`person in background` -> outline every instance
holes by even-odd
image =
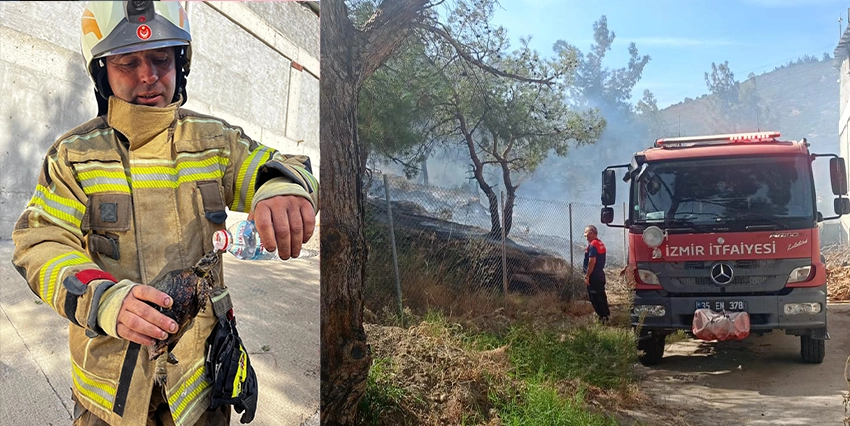
[[[589,243],[585,251],[583,267],[584,275],[584,281],[587,287],[589,299],[600,321],[604,323],[608,321],[610,314],[606,292],[605,290],[606,280],[604,269],[606,262],[606,249],[604,244],[598,237],[598,229],[593,225],[589,225],[585,228],[584,235]]]

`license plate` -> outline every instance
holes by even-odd
[[[717,312],[724,311],[747,311],[747,302],[738,300],[726,300],[724,301],[696,301],[696,309],[710,309]]]

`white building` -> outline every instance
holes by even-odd
[[[193,39],[193,55],[191,72],[187,79],[188,109],[222,118],[243,128],[250,137],[285,153],[310,155],[315,175],[319,170],[319,2],[183,2],[190,20]],[[85,71],[80,46],[80,21],[85,2],[0,2],[0,90],[5,96],[0,105],[0,165],[0,240],[10,238],[13,227],[32,195],[44,155],[51,144],[66,131],[96,116],[97,110],[92,83]]]
[[[834,52],[834,56],[836,63],[839,67],[840,71],[839,75],[840,117],[838,125],[839,131],[840,156],[844,158],[846,162],[850,160],[850,25],[847,26]],[[841,219],[841,241],[847,243],[850,239],[850,216],[843,216]],[[850,8],[848,10],[848,24],[850,24]]]

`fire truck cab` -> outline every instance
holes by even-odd
[[[629,164],[609,166],[603,172],[601,222],[613,227],[625,227],[628,231],[628,265],[625,272],[635,291],[630,321],[637,331],[641,362],[648,365],[659,362],[663,358],[666,336],[677,330],[695,331],[695,314],[712,311],[728,318],[731,313],[745,313],[747,330],[738,336],[768,333],[775,329],[800,337],[802,360],[808,363],[822,363],[827,335],[827,294],[825,265],[820,249],[818,224],[850,213],[850,201],[847,197],[847,178],[844,159],[832,154],[812,154],[806,141],[780,140],[779,131],[657,139],[652,147],[634,154]],[[827,217],[817,210],[812,164],[820,157],[828,157],[835,215]],[[629,184],[628,211],[622,225],[613,224],[617,168],[625,169],[623,180]]]

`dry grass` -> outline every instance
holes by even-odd
[[[445,328],[425,323],[406,329],[366,324],[365,328],[375,357],[392,359],[390,378],[394,385],[402,389],[407,397],[400,403],[412,424],[460,424],[474,419],[476,424],[486,424],[491,415],[490,393],[509,389],[518,389],[519,383],[510,379],[507,374],[509,366],[505,348],[479,352],[462,349],[462,343]]]
[[[850,249],[845,245],[827,246],[823,251],[827,266],[827,283],[829,299],[832,301],[846,301],[850,300]]]
[[[517,376],[517,366],[512,364],[512,351],[520,349],[507,345],[488,350],[474,350],[463,337],[475,334],[461,324],[448,322],[442,319],[421,322],[407,328],[364,324],[374,359],[381,360],[383,370],[377,385],[383,389],[392,387],[395,394],[402,395],[392,407],[383,407],[371,424],[378,425],[461,425],[501,425],[499,404],[523,398],[532,382]],[[613,417],[618,425],[659,425],[688,426],[681,414],[655,402],[641,391],[636,383],[614,389],[603,389],[578,379],[560,379],[551,382],[554,388],[563,400],[573,400],[578,394],[589,411]],[[505,324],[501,310],[485,317],[469,319],[469,327],[493,329]],[[549,320],[540,318],[541,323]]]

